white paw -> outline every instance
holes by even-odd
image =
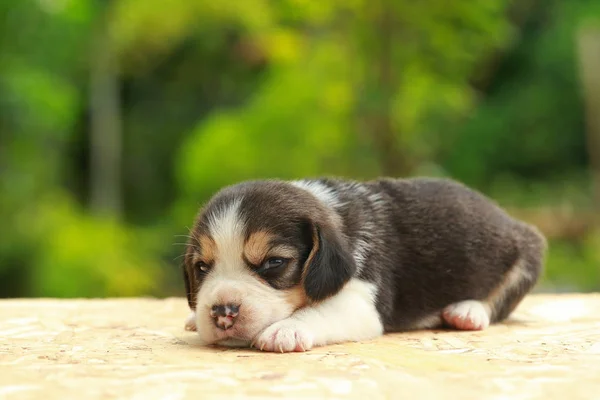
[[[188,331],[197,331],[196,318],[196,313],[192,311],[188,316],[185,321],[185,330]]]
[[[457,329],[464,330],[482,330],[488,327],[490,322],[490,314],[489,307],[478,301],[474,300],[467,300],[449,305],[445,308],[442,315],[445,321],[450,325]]]
[[[312,348],[314,337],[312,333],[303,322],[289,318],[284,320],[274,323],[258,335],[253,343],[253,347],[262,350],[260,351],[281,352],[281,353],[294,351],[301,352],[306,351]]]

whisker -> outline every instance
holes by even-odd
[[[192,236],[188,235],[174,235],[174,237],[183,237],[188,238],[193,240],[196,239]]]
[[[187,231],[188,229],[188,234],[190,234],[191,235],[193,239],[197,240],[197,238],[194,231],[190,228],[186,226]]]

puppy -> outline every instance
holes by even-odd
[[[197,331],[203,343],[231,346],[253,346],[264,351],[288,352],[309,350],[313,347],[343,342],[368,340],[388,332],[449,327],[460,330],[482,330],[490,324],[505,320],[536,283],[543,267],[548,242],[536,228],[514,219],[483,195],[455,181],[435,178],[381,179],[365,182],[326,178],[294,181],[270,180],[248,181],[222,189],[201,210],[193,227],[184,260],[184,279],[191,313],[185,328]]]

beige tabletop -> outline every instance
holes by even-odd
[[[600,295],[585,295],[536,295],[528,297],[508,323],[494,326],[483,332],[418,332],[388,335],[374,341],[317,348],[306,353],[276,354],[255,351],[200,347],[195,342],[195,333],[183,331],[183,322],[188,312],[184,299],[52,300],[0,300],[0,399],[99,399],[103,398],[148,399],[334,398],[381,399],[600,399]]]

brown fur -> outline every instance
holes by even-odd
[[[259,265],[266,257],[270,249],[270,243],[272,239],[273,235],[263,230],[251,233],[245,244],[244,251],[245,256],[249,262],[255,265]]]
[[[199,238],[199,251],[198,253],[199,261],[203,261],[205,263],[209,264],[213,263],[217,260],[218,254],[218,250],[213,239],[207,235],[201,235]]]
[[[285,291],[285,298],[288,303],[293,305],[295,310],[303,307],[309,303],[309,300],[304,289],[302,285],[297,285],[292,288]]]

